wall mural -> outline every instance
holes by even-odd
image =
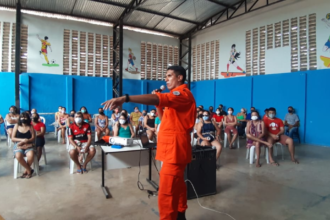
[[[227,64],[227,72],[221,72],[221,75],[225,77],[223,78],[227,78],[232,77],[245,75],[246,72],[238,65],[237,61],[240,57],[241,52],[237,52],[236,48],[236,44],[233,44],[231,47],[229,60]],[[238,70],[242,72],[230,72],[230,66],[233,66]]]
[[[129,51],[127,66],[125,70],[130,73],[133,74],[138,74],[139,72],[137,67],[135,67],[134,60],[135,62],[136,58],[131,48],[128,48],[128,53]]]
[[[41,50],[39,52],[41,59],[43,59],[47,62],[45,63],[43,63],[42,66],[53,67],[59,67],[59,64],[57,64],[55,58],[54,60],[54,56],[49,62],[48,53],[48,47],[51,53],[52,52],[51,43],[47,40],[49,39],[46,35],[42,40],[38,34],[37,37],[41,42]]]
[[[330,53],[330,34],[329,32],[329,37],[324,45],[322,50],[325,56],[321,55],[320,58],[323,62],[324,66],[330,68],[330,55],[325,53]],[[329,30],[330,28],[330,13],[328,13],[325,18],[322,18],[322,20],[325,24],[325,31],[330,32]]]

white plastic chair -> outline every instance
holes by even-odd
[[[254,163],[254,159],[257,159],[257,155],[255,153],[255,146],[251,146],[250,148],[247,148],[246,157],[246,159],[249,159],[249,163],[252,164]],[[265,148],[264,155],[265,153],[265,158],[267,162],[268,165],[269,163],[269,156],[268,151],[269,151],[268,147],[264,146]]]
[[[12,141],[8,133],[7,132],[7,121],[4,119],[5,132],[7,133],[7,144],[8,148],[11,148],[12,142]]]
[[[74,162],[69,155],[70,159],[70,174],[73,174],[74,172],[75,163]],[[89,163],[90,170],[92,170],[92,159]],[[86,157],[86,153],[84,153],[83,156],[83,163],[85,161]]]
[[[278,154],[278,149],[276,148],[281,147],[282,160],[284,160],[284,153],[283,146],[280,142],[276,142],[273,146],[274,150],[274,156],[277,156]]]
[[[57,131],[57,135],[58,143],[60,143],[62,138],[61,135],[61,129]],[[55,133],[56,133],[56,132],[55,131]]]
[[[46,154],[45,146],[43,146],[42,149],[42,153],[45,165],[47,165],[47,161]]]
[[[36,152],[36,139],[35,137],[34,153],[34,157],[33,168],[37,176],[38,175],[39,177],[39,164]],[[19,171],[20,173],[21,166],[18,161],[15,157],[15,154],[14,156],[14,179],[17,179],[18,173]],[[26,156],[24,159],[27,160]],[[35,136],[36,138],[36,133]]]
[[[224,148],[228,147],[227,146],[227,135],[228,134],[224,133]],[[240,148],[239,136],[238,138],[238,135],[235,141],[237,146],[237,148]]]
[[[46,119],[44,117],[40,116],[40,118],[41,122],[43,122],[46,126]]]

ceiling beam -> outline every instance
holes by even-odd
[[[191,23],[197,25],[200,23],[192,20],[191,20],[183,18],[160,12],[147,9],[138,7],[133,10],[149,13],[152,14],[169,18],[176,20],[182,21],[184,22]],[[89,0],[91,1],[106,4],[115,6],[120,7],[126,8],[129,6],[127,5],[122,3],[116,2],[107,2],[100,0]]]
[[[229,5],[225,3],[220,2],[216,0],[207,0],[207,1],[217,4],[226,8],[230,8],[231,9],[236,10],[236,7],[234,6]]]

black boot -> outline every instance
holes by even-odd
[[[186,212],[178,212],[177,220],[186,220],[185,213]]]

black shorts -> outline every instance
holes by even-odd
[[[39,138],[37,137],[36,143],[36,147],[44,147],[45,143],[45,139],[44,138],[40,138],[39,136]]]

